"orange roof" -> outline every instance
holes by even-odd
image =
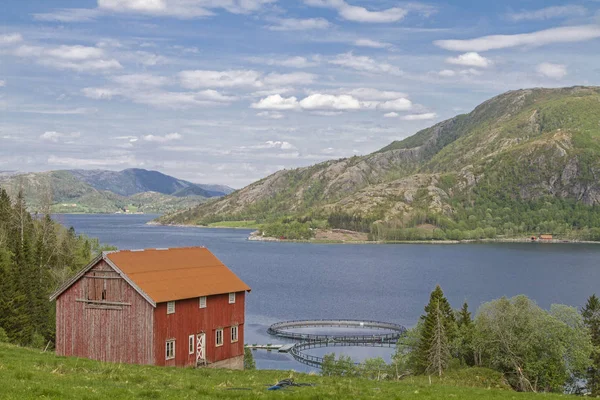
[[[111,252],[106,254],[106,258],[114,264],[147,295],[157,303],[176,300],[233,292],[250,291],[249,287],[230,270],[213,254],[208,249],[201,247],[135,250]]]

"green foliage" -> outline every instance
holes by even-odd
[[[433,372],[439,376],[442,376],[444,370],[448,368],[450,357],[450,343],[455,340],[457,333],[456,323],[454,313],[440,286],[438,284],[430,296],[430,300],[425,309],[425,314],[421,318],[423,323],[416,351],[412,354],[413,360],[411,363],[414,367],[416,373]]]
[[[512,387],[521,391],[551,391],[562,392],[573,386],[576,381],[583,377],[588,365],[591,348],[590,338],[583,326],[583,320],[576,310],[567,306],[553,307],[550,312],[544,311],[525,296],[518,296],[511,299],[502,298],[482,305],[475,320],[475,326],[478,346],[480,364],[502,372]]]
[[[321,373],[323,376],[348,377],[355,376],[358,372],[358,367],[352,360],[349,356],[340,355],[336,360],[335,353],[331,353],[324,356],[323,361],[321,368]]]
[[[590,394],[595,397],[600,396],[600,301],[595,294],[590,296],[581,312],[583,319],[585,325],[589,331],[593,348],[590,357],[591,364],[588,370],[587,377],[587,388]]]
[[[28,212],[23,193],[19,193],[13,205],[5,190],[0,189],[0,326],[5,332],[11,342],[23,345],[31,345],[44,348],[48,341],[53,341],[55,333],[54,305],[47,300],[51,292],[76,271],[82,268],[101,249],[97,240],[92,240],[84,236],[78,236],[72,228],[68,230],[52,220],[49,215],[32,215]]]
[[[4,329],[0,327],[0,343],[7,343],[9,342],[9,338]]]
[[[314,236],[314,232],[309,222],[302,222],[295,220],[290,222],[286,221],[276,222],[263,225],[261,230],[265,236],[278,238],[292,240],[304,240],[312,238]]]
[[[255,370],[256,366],[254,358],[251,349],[248,348],[244,348],[244,370]]]

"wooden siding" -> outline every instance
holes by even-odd
[[[56,299],[56,354],[64,356],[76,356],[110,362],[144,364],[150,364],[154,362],[153,329],[154,308],[109,266],[105,261],[101,260],[95,266]]]
[[[196,366],[196,354],[189,354],[188,339],[190,335],[206,333],[206,359],[208,363],[212,363],[244,355],[244,320],[245,292],[237,292],[235,304],[229,304],[229,294],[207,296],[207,308],[199,308],[199,298],[195,298],[176,301],[174,314],[167,314],[167,303],[157,303],[154,319],[155,323],[154,330],[155,345],[154,350],[156,365],[177,366]],[[175,359],[166,360],[166,340],[176,339]],[[216,347],[216,332],[218,328],[223,328],[224,339],[223,346]],[[238,341],[231,344],[231,332],[230,327],[238,324]]]

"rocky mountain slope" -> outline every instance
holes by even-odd
[[[66,170],[35,173],[8,173],[0,174],[0,186],[6,188],[13,198],[22,188],[31,211],[38,211],[51,204],[51,212],[115,212],[128,210],[134,212],[171,212],[195,206],[212,197],[218,197],[231,193],[234,189],[218,185],[201,185],[182,180],[154,171],[139,169],[128,169],[123,171],[87,170]]]
[[[586,207],[587,219],[572,228],[592,227],[600,196],[600,87],[573,87],[558,89],[529,89],[508,92],[484,102],[470,113],[444,121],[401,141],[397,141],[370,155],[326,162],[309,167],[281,171],[220,199],[208,202],[190,210],[163,217],[160,222],[200,224],[222,220],[253,219],[269,221],[275,218],[292,217],[304,221],[317,218],[331,219],[332,214],[346,214],[341,220],[366,220],[372,232],[375,224],[393,225],[403,229],[416,227],[425,222],[446,231],[454,229],[473,230],[486,227],[495,229],[497,234],[531,231],[544,228],[538,225],[543,221],[539,203],[549,203],[545,210],[567,210],[554,220],[557,225],[546,229],[554,231],[568,230],[578,207]],[[523,207],[527,217],[534,221],[522,228],[513,217],[505,215],[507,207]],[[465,219],[463,228],[457,227]]]

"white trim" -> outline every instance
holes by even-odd
[[[230,292],[229,295],[229,304],[234,304],[236,301],[236,293],[234,292]]]
[[[230,330],[231,336],[231,343],[234,343],[239,341],[239,327],[236,325],[232,326],[231,326]],[[234,330],[235,332],[235,341],[234,338]]]
[[[175,339],[170,339],[165,342],[165,360],[168,360],[175,359],[176,353],[175,343]],[[172,345],[172,353],[170,357],[169,356],[169,348],[171,343]]]
[[[195,335],[189,335],[188,340],[189,354],[194,354],[196,346],[195,345]]]
[[[170,301],[168,302],[167,303],[167,314],[174,314],[176,310],[175,307],[175,301]]]
[[[224,340],[224,336],[223,338],[224,333],[222,328],[220,329],[216,329],[215,334],[215,341],[216,347],[219,347],[223,346]],[[221,339],[219,344],[219,332],[220,333],[220,337]]]
[[[200,297],[199,298],[199,308],[207,308],[207,296],[202,296]]]

